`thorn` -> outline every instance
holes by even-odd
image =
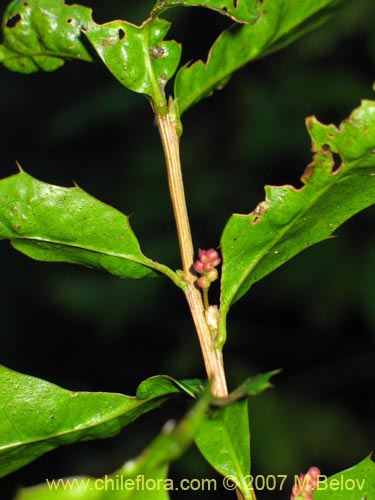
[[[16,159],[15,162],[20,173],[24,172],[20,164]]]

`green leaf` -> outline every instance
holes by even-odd
[[[200,451],[206,459],[218,472],[224,476],[228,487],[232,483],[236,484],[243,494],[245,499],[253,500],[251,485],[248,480],[250,472],[250,437],[248,411],[248,396],[253,396],[271,387],[270,378],[279,371],[272,371],[249,379],[240,386],[227,397],[221,400],[214,400],[220,407],[212,409],[200,428],[195,440]]]
[[[196,437],[196,443],[201,453],[213,467],[229,481],[230,480],[238,486],[244,495],[244,499],[251,499],[251,492],[249,491],[246,479],[250,472],[250,438],[247,399],[243,399],[222,408],[213,411],[209,417],[207,417]]]
[[[212,403],[216,406],[227,406],[243,398],[251,396],[255,396],[259,394],[265,390],[273,387],[269,380],[274,376],[278,374],[281,370],[274,370],[256,375],[249,378],[234,390],[225,398],[213,398]],[[192,382],[188,380],[189,384]]]
[[[139,399],[148,399],[151,397],[156,397],[158,394],[162,395],[166,393],[180,392],[185,393],[191,397],[195,398],[201,395],[204,389],[203,382],[199,379],[193,379],[178,381],[171,377],[166,375],[160,376],[151,377],[140,383],[137,389],[136,396]]]
[[[223,259],[220,333],[218,343],[225,342],[225,319],[231,305],[245,294],[253,284],[277,268],[304,249],[331,236],[334,230],[351,217],[375,202],[375,101],[365,100],[338,129],[333,125],[323,125],[314,117],[307,118],[307,127],[312,140],[314,155],[313,161],[307,168],[301,179],[303,186],[298,189],[290,185],[280,186],[265,186],[266,199],[262,202],[248,215],[234,214],[229,220],[222,235],[221,244]],[[341,156],[341,164],[335,161],[333,154]]]
[[[235,1],[231,0],[158,0],[153,8],[152,15],[159,15],[173,7],[204,7],[219,12],[219,13],[229,17],[235,21],[248,23],[253,22],[257,19],[261,10],[261,0],[239,0]]]
[[[92,61],[92,57],[87,50],[81,40],[81,31],[91,18],[91,9],[78,5],[65,5],[63,0],[15,0],[10,3],[5,12],[2,23],[3,37],[3,43],[0,47],[0,62],[10,70],[25,73],[30,73],[41,70],[46,71],[52,71],[61,67],[66,59],[78,59],[86,61]]]
[[[159,436],[137,457],[128,461],[118,470],[113,474],[97,479],[85,477],[80,477],[51,481],[47,484],[21,490],[15,500],[142,500],[146,498],[152,500],[169,500],[168,490],[173,490],[176,486],[172,480],[166,477],[168,466],[170,462],[180,457],[191,444],[205,416],[209,399],[206,395],[201,398],[177,426],[171,422],[167,422]],[[50,486],[54,484],[55,488]]]
[[[375,497],[375,463],[368,457],[351,468],[327,478],[323,476],[319,480],[317,489],[313,493],[314,500],[369,500]]]
[[[179,63],[181,52],[181,46],[176,41],[163,41],[169,29],[170,23],[164,19],[153,18],[145,21],[140,27],[124,21],[115,21],[100,25],[90,21],[85,32],[88,39],[112,74],[119,80],[121,84],[133,91],[145,94],[153,98],[154,104],[164,106],[164,93],[165,84],[174,75]]]
[[[120,277],[136,279],[154,275],[159,271],[167,275],[177,284],[182,284],[182,280],[170,269],[149,259],[142,254],[137,240],[130,226],[128,217],[111,207],[99,201],[85,192],[80,187],[67,188],[50,185],[37,180],[26,173],[22,171],[16,175],[0,180],[0,239],[10,239],[14,248],[36,260],[74,263],[101,270]]]
[[[143,414],[159,406],[167,399],[178,393],[191,393],[183,387],[189,387],[190,381],[179,382],[169,377],[160,376],[144,381],[143,385],[147,385],[147,394],[142,394],[142,383],[138,388],[136,397],[107,393],[71,392],[46,381],[15,372],[0,365],[0,478],[34,460],[43,454],[62,445],[99,438],[108,438],[118,433],[124,426],[128,425]],[[167,382],[163,386],[164,378]]]
[[[181,68],[177,74],[175,81],[175,97],[178,103],[180,114],[205,97],[209,96],[215,89],[220,89],[226,84],[233,73],[249,62],[264,56],[287,45],[302,35],[324,22],[333,9],[344,0],[264,0],[260,17],[255,24],[244,25],[240,26],[236,25],[222,33],[211,48],[208,58],[206,62],[200,60],[192,64],[188,64]]]

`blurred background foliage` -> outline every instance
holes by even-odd
[[[233,309],[229,322],[229,339],[225,348],[226,368],[231,389],[252,374],[280,367],[284,370],[274,381],[276,388],[250,401],[253,474],[296,474],[316,464],[326,475],[355,464],[367,455],[375,445],[374,210],[369,208],[338,229],[336,237],[309,249],[259,283]],[[263,184],[299,184],[299,178],[311,158],[310,141],[304,125],[305,117],[314,113],[323,122],[340,123],[363,98],[370,98],[374,64],[374,6],[370,0],[357,0],[346,5],[328,24],[280,52],[246,67],[235,75],[225,89],[188,111],[183,121],[182,152],[184,175],[195,244],[199,247],[217,246],[224,225],[232,212],[249,213],[263,198]],[[72,390],[111,391],[134,394],[138,382],[154,374],[167,373],[177,378],[204,377],[201,356],[184,297],[164,278],[135,282],[68,265],[33,262],[12,250],[8,242],[0,243],[1,363],[15,370],[41,377]],[[164,161],[156,127],[147,100],[122,88],[101,66],[71,62],[52,74],[19,75],[0,68],[1,108],[1,178],[16,172],[15,159],[32,175],[47,182],[70,186],[73,179],[87,192],[131,215],[131,222],[145,254],[175,268],[180,267],[174,222],[167,189]],[[109,441],[84,443],[55,451],[0,482],[1,499],[8,500],[16,487],[43,482],[45,478],[81,474],[106,474],[140,451],[170,417],[178,418],[186,409],[185,401],[175,401],[147,416]],[[174,23],[170,35],[183,42],[183,61],[206,57],[210,44],[228,23],[225,18],[203,9],[178,9],[167,15]],[[153,1],[87,1],[83,4],[93,7],[97,23],[119,18],[139,23],[147,16]],[[212,477],[212,472],[194,448],[171,468],[173,477]],[[289,491],[259,493],[259,499],[289,499]],[[175,493],[173,498],[197,498],[203,492]],[[204,498],[222,498],[218,492],[204,492]]]

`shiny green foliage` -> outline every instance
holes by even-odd
[[[360,106],[337,128],[333,125],[323,125],[315,117],[307,118],[307,128],[311,137],[314,154],[313,162],[308,166],[301,179],[303,186],[298,189],[292,186],[265,186],[266,198],[248,215],[234,214],[229,220],[222,235],[221,244],[223,258],[222,279],[222,307],[221,312],[223,335],[219,341],[224,341],[225,317],[231,305],[245,294],[253,284],[274,270],[307,247],[330,237],[335,229],[352,216],[375,202],[375,101],[364,100]],[[341,163],[334,159],[333,154],[340,155]]]
[[[178,68],[182,47],[175,41],[163,41],[170,27],[170,22],[157,17],[172,7],[207,7],[229,17],[238,22],[247,24],[237,25],[223,33],[212,46],[207,62],[199,61],[180,69],[175,79],[175,94],[180,114],[216,89],[222,88],[234,72],[252,60],[261,57],[286,45],[323,22],[333,8],[344,0],[264,0],[241,0],[234,2],[227,0],[158,0],[149,17],[139,27],[122,19],[99,25],[91,19],[91,9],[77,5],[66,5],[61,0],[32,0],[25,2],[14,0],[6,10],[3,21],[4,40],[0,48],[0,61],[11,70],[28,73],[40,70],[51,71],[61,66],[66,59],[94,60],[83,38],[83,33],[110,71],[123,85],[131,90],[151,97],[155,108],[160,115],[166,112],[165,85],[174,75]]]
[[[167,423],[158,437],[137,457],[127,462],[116,472],[103,478],[96,479],[85,477],[72,478],[64,480],[64,484],[69,486],[64,488],[62,484],[55,491],[47,485],[43,485],[25,489],[20,491],[15,500],[142,500],[146,498],[152,500],[169,500],[168,490],[173,490],[173,482],[166,478],[169,463],[178,458],[190,445],[204,418],[208,403],[208,397],[203,396],[183,419],[176,425],[171,422]],[[104,483],[110,486],[104,488]]]
[[[49,445],[41,454],[60,445],[94,437],[107,437],[112,434],[99,435],[99,430],[105,426],[97,415],[91,416],[91,421],[97,422],[96,426],[74,426],[75,413],[80,407],[80,398],[85,396],[85,414],[90,415],[90,397],[114,398],[107,405],[107,413],[113,412],[116,417],[107,417],[106,424],[116,426],[115,433],[123,426],[116,421],[124,417],[121,404],[128,404],[129,423],[141,414],[154,408],[173,395],[180,393],[199,397],[197,403],[180,423],[168,422],[159,436],[137,457],[126,462],[123,467],[105,478],[96,479],[85,477],[70,478],[53,483],[58,486],[55,490],[46,484],[21,490],[15,500],[52,500],[80,498],[84,500],[105,499],[141,499],[147,489],[147,496],[156,500],[169,499],[168,490],[173,489],[173,482],[166,478],[169,463],[179,457],[194,440],[202,454],[218,472],[225,476],[230,476],[243,492],[246,500],[252,497],[245,477],[250,469],[250,455],[249,446],[250,440],[247,405],[248,397],[256,395],[270,387],[270,379],[276,372],[270,372],[256,376],[248,380],[223,399],[215,399],[206,394],[200,380],[177,381],[170,377],[158,376],[147,379],[138,386],[135,399],[117,394],[72,393],[40,380],[3,369],[10,382],[11,389],[17,383],[19,392],[25,385],[29,391],[24,393],[24,400],[30,399],[30,392],[36,389],[37,397],[33,404],[37,405],[42,396],[41,415],[35,418],[39,427],[39,435],[47,434],[42,423],[46,418],[50,419],[51,414],[55,415],[53,430],[57,427],[59,419],[58,414],[59,408],[53,397],[59,396],[59,400],[65,407],[60,424],[65,428],[57,433],[54,431],[54,440],[49,436],[45,437],[44,446]],[[101,488],[105,479],[109,485],[111,480],[118,487],[105,490]],[[145,486],[147,480],[150,486],[159,481],[159,488],[149,489]],[[33,407],[29,400],[24,413],[33,412]],[[29,442],[20,450],[30,452],[31,446]],[[27,433],[26,418],[20,428]],[[136,486],[136,482],[140,475],[144,484]],[[115,404],[118,397],[120,410]],[[62,433],[66,442],[62,441]],[[20,425],[16,422],[15,429]],[[27,440],[32,441],[30,435]],[[79,437],[74,439],[79,432]],[[52,428],[50,423],[48,429]]]
[[[87,24],[91,16],[91,9],[78,5],[65,5],[63,0],[30,0],[26,2],[21,0],[15,0],[9,4],[5,12],[2,23],[3,43],[0,47],[0,62],[10,70],[25,73],[30,73],[41,70],[46,71],[53,71],[62,66],[67,59],[79,59],[91,62],[92,58],[81,40],[81,31]]]
[[[83,33],[111,72],[123,85],[131,90],[145,94],[153,98],[156,108],[160,111],[166,106],[164,96],[164,86],[175,73],[180,59],[181,49],[180,45],[173,41],[162,41],[170,26],[168,21],[157,18],[150,18],[139,27],[125,21],[115,21],[102,25],[96,24],[91,18],[91,9],[77,5],[65,5],[63,1],[49,0],[31,0],[27,2],[15,0],[9,6],[4,15],[3,22],[3,43],[0,47],[0,62],[10,69],[24,73],[31,73],[39,70],[50,71],[57,69],[68,59],[94,60],[89,51]]]
[[[157,0],[157,1],[152,12],[153,15],[159,15],[163,12],[171,8],[180,6],[187,7],[205,7],[216,11],[238,22],[243,22],[250,23],[256,21],[261,11],[261,0],[238,0],[234,2],[231,0]]]
[[[262,5],[262,11],[258,19],[254,24],[235,26],[221,34],[212,47],[206,62],[200,60],[192,64],[187,65],[180,69],[175,80],[175,96],[178,100],[180,114],[203,98],[208,96],[216,89],[220,89],[224,86],[235,71],[251,61],[264,56],[290,43],[326,20],[329,13],[342,0],[265,0]]]
[[[158,407],[167,399],[179,393],[190,393],[198,383],[193,381],[191,390],[189,381],[179,383],[170,377],[157,376],[143,382],[138,388],[136,397],[119,394],[104,393],[72,392],[40,379],[25,375],[0,366],[1,417],[0,422],[0,478],[34,460],[43,454],[62,445],[99,438],[108,438],[118,433],[122,428],[135,420],[141,415]]]
[[[248,488],[246,477],[249,473],[250,469],[250,440],[248,406],[247,399],[241,399],[235,403],[212,411],[203,424],[196,438],[196,442],[199,449],[202,454],[218,472],[224,476],[226,481],[232,480],[242,492],[246,500],[251,498],[251,493]]]
[[[353,467],[328,478],[322,478],[317,489],[313,494],[313,500],[369,500],[375,497],[375,464],[371,457],[367,457],[359,463]]]
[[[8,474],[56,447],[84,440],[113,436],[144,413],[156,408],[170,397],[179,394],[199,399],[194,408],[177,426],[169,420],[160,435],[137,457],[106,478],[76,478],[73,487],[65,488],[63,482],[55,492],[46,485],[20,490],[16,500],[118,500],[122,499],[143,500],[146,489],[149,500],[167,500],[170,483],[166,482],[168,467],[194,440],[205,459],[221,474],[230,477],[248,500],[253,498],[248,479],[251,463],[247,400],[270,386],[271,372],[251,379],[223,399],[207,399],[200,380],[177,381],[167,376],[151,377],[140,384],[134,397],[118,394],[71,392],[44,381],[0,367],[0,476]],[[201,61],[183,67],[177,74],[175,85],[176,106],[181,113],[227,83],[232,73],[248,63],[281,48],[325,21],[340,0],[157,0],[149,18],[139,26],[121,20],[99,25],[92,20],[90,8],[66,4],[60,0],[13,0],[6,11],[3,22],[3,40],[0,46],[0,63],[11,70],[26,73],[57,70],[68,58],[90,61],[97,55],[120,83],[131,90],[149,96],[157,113],[166,112],[165,84],[176,74],[182,49],[176,41],[164,41],[171,23],[158,17],[174,7],[205,7],[216,11],[239,23],[223,33],[214,44],[205,63]],[[375,202],[375,102],[365,100],[339,128],[309,118],[306,123],[313,142],[314,158],[302,177],[302,186],[267,186],[265,199],[248,215],[232,215],[223,233],[221,243],[223,262],[221,301],[221,321],[217,347],[223,347],[226,317],[232,304],[241,298],[251,286],[307,247],[332,236],[333,231],[353,215]],[[17,250],[37,260],[74,263],[101,270],[123,278],[140,278],[165,274],[179,287],[186,288],[181,275],[145,256],[126,216],[87,194],[80,187],[64,188],[43,183],[22,172],[0,181],[0,239],[8,239]],[[314,500],[370,500],[374,494],[374,463],[368,458],[356,467],[329,479],[330,485],[316,493]],[[123,483],[141,477],[163,486],[155,488],[100,488],[107,479]],[[360,492],[331,487],[343,477],[365,486]],[[155,302],[140,300],[142,312],[155,310]],[[289,142],[280,133],[279,144]],[[270,133],[268,141],[277,135]]]
[[[164,86],[176,71],[180,58],[181,46],[173,41],[163,41],[171,24],[165,20],[154,18],[146,21],[139,27],[123,21],[115,21],[101,25],[90,22],[85,33],[88,39],[113,75],[126,87],[136,92],[142,93],[154,98],[156,105],[163,94]]]
[[[271,387],[270,378],[278,372],[274,371],[256,376],[248,380],[235,390],[228,397],[218,401],[219,407],[212,407],[200,428],[195,441],[201,453],[216,470],[225,477],[225,481],[232,481],[243,493],[245,500],[253,498],[249,485],[248,477],[250,469],[250,438],[248,408],[248,397],[256,395]]]
[[[23,171],[0,181],[0,239],[10,239],[14,248],[36,260],[74,263],[101,270],[120,277],[137,279],[155,275],[157,270],[165,273],[178,282],[179,278],[172,270],[149,259],[142,254],[137,240],[130,226],[128,217],[111,207],[97,200],[78,187],[67,188],[50,185],[37,180],[26,173]]]

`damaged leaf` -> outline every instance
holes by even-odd
[[[100,25],[90,22],[85,33],[88,39],[112,74],[119,80],[121,84],[133,91],[145,94],[152,97],[157,106],[163,105],[157,101],[164,99],[164,88],[168,80],[174,75],[179,63],[181,52],[181,45],[174,41],[163,41],[171,24],[165,20],[156,18],[147,20],[139,27],[125,21],[115,21]]]
[[[214,90],[221,89],[228,81],[233,73],[249,62],[269,54],[287,45],[307,32],[322,24],[328,17],[334,8],[345,0],[264,0],[259,17],[254,24],[235,25],[221,34],[211,48],[206,63],[201,60],[182,67],[177,74],[175,81],[175,97],[178,101],[180,115],[190,107],[211,94]]]
[[[63,0],[30,0],[26,2],[21,0],[13,0],[5,11],[2,22],[3,42],[0,46],[0,62],[10,70],[25,73],[32,73],[40,70],[47,71],[53,71],[62,66],[67,59],[78,59],[86,61],[92,61],[92,57],[82,41],[81,29],[84,29],[91,17],[91,9],[78,5],[65,5]]]
[[[375,101],[365,100],[338,129],[333,125],[323,125],[314,117],[307,118],[307,128],[312,140],[314,155],[313,162],[307,168],[301,179],[303,186],[298,189],[290,185],[265,187],[266,198],[248,215],[234,214],[229,220],[221,237],[221,247],[223,256],[221,302],[221,322],[218,343],[225,342],[225,319],[231,305],[242,297],[252,285],[306,248],[318,242],[329,238],[342,223],[363,209],[375,203]],[[341,160],[338,164],[334,164],[333,153],[340,156]]]
[[[153,16],[158,15],[174,7],[204,7],[218,12],[223,15],[227,16],[236,22],[247,23],[251,23],[256,21],[261,11],[262,0],[179,0],[158,0],[155,5],[152,11]]]
[[[96,51],[111,73],[126,87],[133,91],[145,94],[152,98],[157,109],[166,108],[164,89],[166,84],[176,71],[180,60],[181,45],[174,41],[163,41],[171,25],[167,20],[156,18],[147,19],[140,27],[125,21],[115,21],[100,25],[93,22],[91,9],[78,5],[65,5],[64,0],[31,0],[27,1],[13,0],[5,11],[2,24],[3,36],[3,43],[0,47],[0,62],[10,70],[26,73],[31,73],[39,70],[52,71],[62,66],[67,59],[75,59],[92,61]]]

